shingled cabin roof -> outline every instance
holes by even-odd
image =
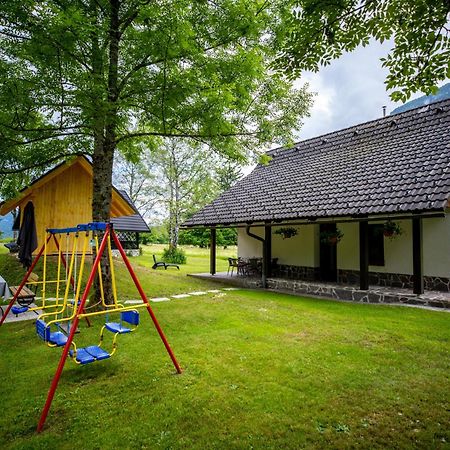
[[[293,220],[398,214],[414,214],[431,211],[443,211],[450,206],[450,99],[394,115],[296,143],[292,148],[280,148],[268,152],[272,159],[268,165],[259,165],[248,175],[210,204],[202,209],[185,222],[183,226],[206,226],[239,224],[253,222]]]
[[[111,218],[110,220],[114,227],[118,231],[145,232],[150,232],[149,228],[145,221],[136,208],[132,200],[128,195],[126,191],[122,190],[117,190],[120,194],[136,212],[134,215]]]

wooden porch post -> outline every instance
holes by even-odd
[[[424,293],[423,269],[422,246],[422,219],[419,217],[414,217],[412,220],[412,233],[413,255],[413,293],[419,295]]]
[[[368,221],[360,221],[359,224],[359,236],[360,258],[360,290],[369,290],[369,252],[368,225]]]
[[[263,270],[266,281],[271,275],[271,271],[272,249],[272,232],[270,226],[265,226],[265,236],[263,246]]]
[[[216,272],[216,228],[214,227],[213,229],[213,226],[210,230],[210,274],[215,276]]]

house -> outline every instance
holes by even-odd
[[[20,191],[16,197],[7,201],[0,203],[0,215],[4,215],[18,208],[23,212],[26,206],[31,202],[34,207],[34,211],[38,245],[38,250],[44,242],[47,228],[63,228],[82,223],[92,222],[92,194],[93,174],[91,162],[85,156],[79,156],[73,159],[58,165]],[[124,192],[113,188],[111,208],[111,221],[125,249],[132,251],[138,248],[138,232],[148,232],[149,228],[134,206],[131,200]],[[56,253],[56,247],[51,240],[48,249],[48,253]],[[19,224],[15,223],[17,229]]]
[[[238,228],[238,256],[243,259],[262,258],[262,281],[264,286],[274,287],[272,277],[331,282],[357,286],[366,291],[370,286],[407,287],[419,295],[426,289],[450,292],[450,99],[348,128],[300,142],[289,148],[279,148],[267,152],[271,159],[268,165],[259,165],[247,176],[184,223],[184,227],[211,227],[213,244],[216,228],[233,226]],[[384,235],[385,229],[393,226],[401,229],[401,234],[389,238]],[[334,244],[327,238],[340,232],[340,241]],[[212,251],[211,273],[215,273],[214,251]],[[276,259],[277,265],[270,264]]]

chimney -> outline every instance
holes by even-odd
[[[386,110],[387,106],[382,106],[383,112],[383,117],[386,117]]]

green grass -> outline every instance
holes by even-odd
[[[191,277],[187,277],[187,273],[194,273],[209,272],[209,250],[188,246],[181,247],[187,252],[187,264],[179,266],[181,270],[171,267],[166,270],[162,268],[152,269],[153,261],[152,255],[155,254],[159,262],[165,245],[160,244],[143,246],[143,255],[130,258],[130,262],[139,272],[139,279],[145,291],[149,297],[160,297],[203,289],[217,287],[215,283],[202,281]],[[8,253],[6,248],[0,246],[0,274],[7,280],[10,285],[18,285],[25,274],[25,271],[18,262],[16,256]],[[116,262],[116,272],[119,283],[119,295],[121,299],[132,299],[138,298],[134,285],[123,262],[117,257]],[[228,257],[235,257],[237,250],[235,246],[226,249],[218,248],[216,262],[218,272],[228,270]],[[47,269],[48,279],[56,279],[56,257],[49,257]],[[34,271],[41,276],[43,257]],[[85,280],[89,272],[90,258],[88,258],[84,275]],[[55,295],[50,284],[46,290],[49,296]]]
[[[43,433],[35,435],[35,429],[60,353],[60,349],[49,349],[39,342],[30,323],[5,324],[0,330],[0,360],[2,412],[0,416],[0,448],[148,448],[243,449],[318,448],[448,448],[450,415],[448,406],[450,402],[449,363],[450,317],[447,313],[397,307],[353,304],[310,299],[259,291],[234,291],[151,304],[184,371],[183,375],[175,375],[173,366],[147,315],[141,313],[142,323],[134,334],[119,337],[119,350],[112,359],[81,367],[68,360]],[[176,271],[151,271],[145,256],[132,260],[148,287],[165,288],[164,279],[176,291],[179,284],[191,279]],[[90,330],[82,323],[82,331],[76,338],[78,346],[96,344],[101,323],[97,319]],[[202,272],[207,257],[199,250],[198,268]],[[197,288],[206,288],[209,284],[195,280]],[[126,285],[120,272],[121,286]]]

